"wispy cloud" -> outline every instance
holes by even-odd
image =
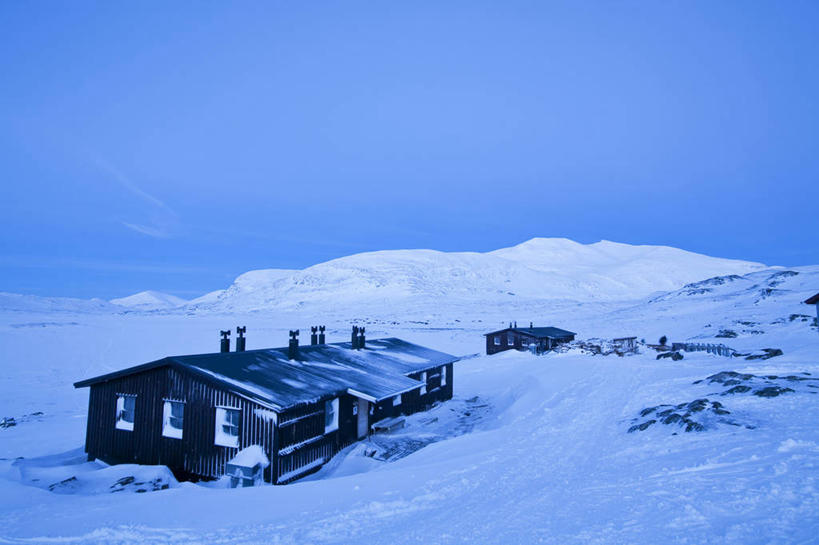
[[[129,177],[112,164],[96,154],[92,154],[92,159],[95,165],[105,174],[107,179],[116,183],[148,206],[149,222],[142,221],[140,222],[128,221],[124,219],[120,220],[121,224],[131,230],[146,236],[157,238],[170,238],[174,227],[178,222],[178,216],[165,202],[144,190]]]
[[[125,221],[121,221],[122,225],[138,233],[144,234],[144,235],[156,238],[169,238],[169,234],[167,231],[157,227],[153,227],[147,226],[131,223]]]

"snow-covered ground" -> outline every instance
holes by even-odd
[[[819,387],[819,333],[814,323],[815,309],[799,303],[819,290],[819,267],[769,269],[728,261],[713,280],[710,267],[697,277],[696,266],[662,294],[647,284],[639,297],[591,299],[583,296],[550,299],[519,296],[497,299],[459,291],[395,297],[378,306],[365,297],[358,306],[348,293],[340,302],[319,307],[262,305],[121,312],[104,307],[39,306],[22,310],[20,302],[0,308],[0,418],[14,418],[15,426],[0,428],[0,543],[347,543],[351,542],[528,543],[814,543],[819,535]],[[408,427],[346,449],[317,474],[288,486],[235,489],[173,482],[161,468],[90,464],[82,461],[87,390],[73,390],[73,381],[166,355],[216,351],[219,330],[246,324],[249,348],[285,345],[288,329],[327,323],[329,341],[346,340],[353,322],[367,324],[368,338],[392,335],[462,356],[454,371],[455,399],[408,420]],[[681,361],[657,360],[650,348],[635,356],[593,356],[575,350],[538,357],[520,352],[483,356],[484,334],[513,320],[576,330],[580,339],[636,336],[652,343],[665,334],[671,342],[723,343],[741,352],[778,347],[784,354],[764,361],[690,352]],[[662,421],[663,404],[706,427],[688,433],[677,420]],[[707,378],[726,370],[755,376],[739,380],[748,390],[725,393],[735,385]],[[792,390],[770,398],[755,394],[770,385]],[[650,419],[656,420],[643,431],[627,430]]]

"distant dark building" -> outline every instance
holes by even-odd
[[[169,357],[76,383],[75,387],[90,387],[86,445],[87,458],[113,463],[166,464],[181,479],[210,479],[224,476],[226,464],[242,449],[259,444],[270,463],[264,470],[264,482],[284,484],[318,469],[342,448],[370,434],[374,423],[428,409],[433,403],[452,398],[454,356],[394,338],[364,341],[363,329],[353,334],[352,342],[325,344],[323,327],[310,346],[299,347],[296,331],[288,347],[245,351],[226,351],[218,353]]]
[[[547,351],[560,344],[575,340],[576,333],[554,327],[533,327],[531,323],[529,328],[519,328],[511,323],[509,328],[504,329],[486,334],[486,353],[490,355],[499,352],[512,349],[523,350],[534,350],[539,353]]]
[[[815,305],[816,307],[817,319],[817,324],[819,324],[819,293],[817,293],[817,294],[811,297],[804,301],[804,303],[810,305]]]

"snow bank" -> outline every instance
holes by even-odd
[[[142,493],[167,489],[180,486],[167,466],[148,466],[132,464],[125,464],[109,466],[100,462],[84,462],[85,457],[80,451],[70,451],[63,454],[31,459],[18,460],[12,465],[19,470],[20,483],[44,489],[57,494],[95,495],[122,492]]]

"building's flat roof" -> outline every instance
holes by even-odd
[[[300,346],[297,360],[289,360],[287,347],[222,353],[174,356],[77,382],[74,387],[83,387],[162,366],[172,366],[184,369],[219,383],[229,390],[234,390],[276,409],[281,409],[350,391],[377,401],[421,387],[423,383],[405,376],[456,361],[457,357],[395,338],[367,340],[365,349],[353,350],[351,342]]]

